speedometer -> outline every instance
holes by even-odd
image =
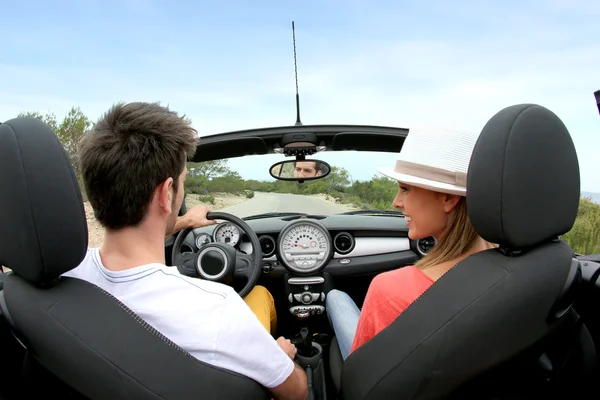
[[[241,234],[239,228],[235,225],[228,223],[223,223],[218,226],[214,231],[213,235],[215,242],[224,243],[234,246],[239,242]]]
[[[296,220],[288,225],[282,232],[279,239],[279,250],[281,259],[288,268],[297,273],[312,273],[321,269],[329,259],[332,252],[331,237],[326,228],[316,221],[306,220]]]

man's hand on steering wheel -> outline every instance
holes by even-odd
[[[183,229],[189,228],[193,229],[215,224],[217,221],[207,219],[207,214],[213,211],[209,208],[201,205],[197,205],[188,210],[184,215],[178,216],[172,232],[166,234],[166,238],[176,234]]]

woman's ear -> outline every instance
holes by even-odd
[[[461,196],[457,195],[448,194],[444,194],[443,201],[443,206],[444,210],[446,213],[450,213],[456,206],[460,200]]]

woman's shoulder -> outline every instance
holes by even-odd
[[[393,270],[384,272],[378,275],[378,277],[389,278],[403,278],[409,276],[414,276],[419,277],[428,278],[423,271],[414,265],[409,265]]]
[[[409,289],[411,288],[419,290],[423,288],[426,288],[433,284],[433,280],[429,277],[420,269],[412,265],[402,267],[395,270],[385,272],[378,275],[373,279],[372,285],[376,286],[379,289],[392,288],[394,292],[399,292],[399,289]]]

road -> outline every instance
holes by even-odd
[[[218,211],[228,212],[241,218],[252,215],[271,212],[299,212],[311,214],[332,214],[348,211],[344,208],[339,206],[314,197],[302,195],[271,193],[255,193],[255,196],[251,199],[220,210]]]

